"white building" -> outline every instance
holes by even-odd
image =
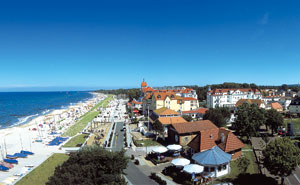
[[[260,91],[257,89],[216,89],[208,91],[207,96],[207,107],[210,108],[223,107],[227,107],[234,108],[236,103],[241,99],[262,99],[262,95]]]
[[[287,98],[282,98],[277,102],[281,104],[284,110],[287,110],[292,101],[290,98],[286,97]]]
[[[300,98],[297,98],[293,100],[289,106],[289,109],[290,113],[295,114],[300,114]]]
[[[266,96],[262,97],[262,100],[267,104],[271,103],[272,102],[278,102],[281,98],[282,97],[278,95],[274,95],[272,96]]]

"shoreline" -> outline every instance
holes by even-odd
[[[108,96],[100,93],[92,93],[94,96],[86,100],[69,106],[63,109],[56,109],[45,115],[38,116],[38,117],[23,125],[14,126],[14,127],[0,129],[0,163],[5,158],[7,154],[14,155],[12,154],[18,153],[22,150],[33,152],[34,155],[23,158],[18,158],[19,163],[7,172],[0,172],[0,182],[10,177],[17,176],[14,174],[24,174],[19,179],[32,170],[32,168],[37,167],[54,153],[62,153],[66,152],[60,148],[67,142],[51,145],[48,144],[58,137],[78,121],[81,116],[92,110],[92,108],[105,99]]]
[[[14,129],[15,128],[27,128],[31,126],[36,125],[36,122],[40,122],[45,118],[49,116],[57,115],[62,114],[73,108],[78,107],[80,107],[80,105],[85,104],[94,100],[98,98],[97,97],[102,93],[89,92],[88,93],[92,94],[92,97],[89,98],[78,102],[76,103],[72,103],[72,102],[67,106],[63,106],[62,104],[61,108],[56,108],[49,110],[43,110],[42,113],[35,113],[37,114],[27,116],[24,118],[29,117],[34,117],[34,118],[24,123],[19,124],[15,123],[12,125],[8,127],[3,127],[5,128],[0,127],[0,137],[1,135],[2,137],[1,133],[4,131],[9,131]],[[46,112],[44,115],[43,112],[47,111]],[[36,116],[34,115],[39,114]]]

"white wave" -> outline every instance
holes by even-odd
[[[25,117],[18,118],[18,122],[12,125],[11,127],[23,124],[31,120],[30,118],[36,117],[40,114],[36,114],[32,115]]]
[[[45,115],[51,111],[51,110],[48,109],[44,111],[43,110],[42,115]]]

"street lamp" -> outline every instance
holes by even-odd
[[[148,131],[150,131],[150,127],[149,114],[149,104],[148,106]]]

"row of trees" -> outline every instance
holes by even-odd
[[[237,112],[235,113],[236,119],[233,123],[233,127],[239,135],[251,137],[249,136],[257,136],[259,128],[263,125],[265,125],[267,130],[271,128],[272,134],[277,131],[278,127],[283,126],[283,117],[280,113],[273,109],[267,110],[261,109],[255,104],[250,104],[246,103],[240,106],[239,105]],[[226,108],[218,108],[212,109],[211,107],[205,114],[203,118],[205,120],[209,120],[213,122],[216,126],[221,127],[225,126],[228,122],[231,117],[231,112]]]
[[[108,94],[112,94],[117,95],[124,94],[128,97],[130,101],[134,99],[138,99],[139,98],[141,94],[141,90],[138,88],[133,88],[131,89],[123,89],[107,90],[97,90],[96,92]]]
[[[125,151],[117,152],[110,152],[98,146],[86,146],[78,152],[71,154],[69,159],[60,166],[56,167],[55,172],[53,176],[49,178],[49,181],[45,184],[50,185],[58,185],[81,184],[89,184],[94,185],[109,184],[116,184],[123,185],[127,184],[125,180],[122,175],[124,174],[123,171],[127,167],[128,159],[125,155]]]
[[[192,85],[194,86],[183,86],[189,88],[193,88],[197,93],[199,101],[203,101],[206,100],[208,88],[211,87],[211,89],[220,88],[252,88],[265,89],[269,89],[288,90],[289,88],[293,91],[296,92],[300,91],[300,87],[295,85],[293,86],[289,86],[285,84],[284,84],[280,86],[259,86],[253,83],[247,84],[249,83],[238,83],[226,82],[222,84],[217,84],[202,86]],[[125,89],[105,90],[97,90],[96,92],[118,95],[121,94],[126,94],[127,96],[130,100],[134,99],[138,99],[141,93],[139,88],[134,88],[130,89]],[[178,87],[184,87],[182,86],[175,86]]]
[[[272,135],[276,132],[277,132],[278,127],[283,126],[283,117],[280,113],[273,109],[268,110],[262,109],[261,109],[255,104],[250,104],[246,103],[240,106],[239,105],[237,112],[235,113],[236,119],[234,123],[233,122],[233,126],[238,134],[249,137],[252,136],[257,136],[259,128],[264,125],[265,125],[267,130],[269,127],[272,131]]]

